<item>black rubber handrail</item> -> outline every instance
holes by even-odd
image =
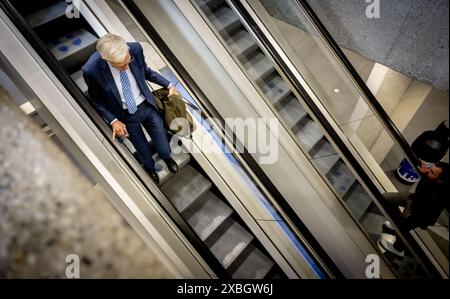
[[[287,78],[296,91],[301,95],[305,103],[319,121],[322,126],[328,134],[333,142],[335,144],[375,198],[379,206],[382,207],[389,219],[400,231],[400,237],[404,240],[407,247],[408,247],[430,277],[438,278],[442,278],[439,272],[416,241],[408,230],[402,225],[393,220],[398,218],[398,211],[388,207],[384,201],[383,195],[367,173],[334,129],[328,119],[324,116],[302,84],[298,80],[295,75],[278,52],[253,19],[240,0],[227,0],[232,3],[246,23],[249,25],[251,30],[259,40],[282,72]]]
[[[368,101],[371,106],[375,111],[385,125],[394,140],[403,150],[409,160],[413,163],[413,167],[418,171],[419,160],[409,144],[395,124],[371,91],[366,84],[347,57],[316,14],[307,1],[303,0],[295,0],[303,9],[324,40],[341,62],[345,69],[346,69]]]
[[[302,236],[327,267],[327,271],[321,270],[326,274],[331,274],[331,278],[345,278],[339,269],[318,242],[286,200],[270,179],[264,172],[260,166],[243,145],[239,143],[238,139],[233,136],[232,141],[234,147],[245,149],[239,154],[251,170],[259,179],[266,190],[267,190],[301,234]],[[123,3],[155,44],[160,50],[168,61],[174,68],[196,97],[201,100],[208,114],[218,120],[222,126],[221,129],[226,136],[225,123],[224,119],[209,100],[187,70],[178,59],[169,47],[133,0],[122,0]],[[317,265],[323,267],[320,262]]]
[[[219,278],[230,280],[231,276],[213,254],[210,250],[175,208],[168,198],[163,195],[162,192],[157,192],[151,189],[142,179],[137,173],[129,159],[134,159],[125,155],[112,140],[111,136],[111,132],[104,121],[94,110],[79,87],[75,84],[70,75],[57,59],[53,55],[23,17],[8,0],[0,0],[0,7],[45,63],[67,90],[93,122],[97,128],[115,149],[136,176],[159,203],[162,208],[208,265]]]

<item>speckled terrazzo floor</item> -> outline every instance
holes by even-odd
[[[65,259],[68,254],[77,254],[80,258],[80,278],[172,278],[171,274],[117,212],[97,186],[92,187],[60,149],[56,146],[23,115],[15,107],[6,105],[0,89],[0,278],[65,278],[66,263]]]

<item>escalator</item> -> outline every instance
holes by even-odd
[[[183,224],[179,225],[185,231],[196,248],[208,262],[218,277],[243,279],[286,278],[286,275],[236,212],[227,202],[224,196],[202,168],[190,154],[172,154],[180,170],[175,174],[170,173],[165,164],[155,155],[155,162],[163,169],[157,173],[160,177],[160,190],[173,206],[167,210],[175,209],[179,215],[171,216]],[[68,86],[74,82],[81,92],[87,97],[87,87],[83,80],[81,68],[94,51],[99,35],[82,15],[75,18],[67,18],[65,14],[73,9],[66,2],[46,0],[37,2],[9,1],[2,1],[2,8],[15,18],[16,24],[20,24],[19,28],[36,40],[33,44],[36,50],[53,69],[62,77],[69,75],[73,82],[66,81]],[[122,143],[138,162],[139,158],[134,148],[128,140],[124,139]],[[92,115],[92,110],[87,103],[86,98],[77,98],[82,106]],[[110,132],[104,129],[107,125],[98,121],[99,117],[97,117],[97,126],[101,127],[107,139]],[[146,133],[149,143],[153,147],[150,137]],[[149,186],[150,191],[157,186]]]
[[[360,155],[370,167],[377,168],[372,164],[379,163],[383,171],[375,170],[384,189],[392,189],[395,183],[385,181],[391,180],[392,166],[396,167],[400,161],[398,157],[408,157],[414,164],[416,159],[410,148],[366,86],[358,76],[355,85],[368,95],[360,95],[356,88],[350,87],[344,73],[339,73],[338,64],[321,44],[320,36],[323,35],[331,48],[337,52],[336,56],[343,60],[343,64],[352,76],[356,74],[343,54],[306,3],[292,1],[290,13],[284,12],[275,4],[268,1],[194,0],[197,9],[226,49],[257,89],[303,151],[372,243],[398,277],[407,278],[441,277],[432,261],[418,244],[408,233],[403,233],[410,246],[408,255],[399,257],[386,251],[380,244],[381,227],[388,218],[393,223],[389,209],[383,201],[381,188],[375,186],[372,178],[363,174],[369,172],[362,167],[358,166],[359,162],[354,157]],[[373,122],[368,124],[376,128],[386,126],[387,134],[380,129],[385,139],[378,140],[376,145],[385,143],[388,150],[372,150],[365,142],[372,133],[368,127],[364,133],[365,118],[380,118],[380,124]],[[350,143],[342,142],[343,138],[336,133],[336,128],[343,131],[343,135],[349,139]],[[280,57],[280,49],[284,50],[286,57]],[[308,17],[313,19],[313,25],[308,24]],[[352,152],[349,146],[355,146],[357,151]],[[388,178],[378,173],[385,171]],[[389,146],[390,137],[394,146]],[[358,114],[358,108],[364,112]],[[370,104],[366,104],[366,96]]]
[[[339,156],[325,136],[322,130],[307,112],[290,87],[288,86],[252,36],[248,32],[239,18],[238,14],[229,7],[225,0],[198,0],[197,3],[202,10],[229,47],[236,58],[243,66],[248,75],[266,96],[269,102],[278,113],[279,117],[289,131],[290,129],[304,150],[316,161],[319,168],[329,181],[337,193],[341,196],[351,205],[359,202],[358,206],[352,206],[352,208],[361,210],[359,217],[371,216],[364,213],[370,206],[371,200],[364,193],[362,188],[345,163]],[[308,51],[312,43],[306,38],[302,45],[302,52]]]
[[[276,111],[281,122],[285,125],[286,129],[290,130],[297,140],[304,152],[308,154],[311,160],[315,162],[317,167],[332,188],[347,204],[359,220],[371,224],[379,220],[381,214],[374,205],[370,197],[350,170],[346,163],[337,152],[326,137],[323,130],[308,113],[293,91],[279,73],[255,39],[247,30],[236,12],[229,6],[225,0],[195,0],[199,7],[220,35],[236,59],[240,62],[248,76],[260,89],[268,99],[268,103]],[[302,54],[313,50],[314,45],[306,35],[300,45]],[[374,232],[372,237],[375,242],[377,237]]]

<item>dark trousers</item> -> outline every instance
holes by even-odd
[[[398,219],[399,223],[398,224],[406,230],[409,231],[419,227],[413,220],[411,217],[412,213],[411,208],[411,193],[407,192],[396,192],[394,193],[386,193],[383,195],[386,203],[392,208],[404,207],[403,211]],[[397,250],[402,251],[405,249],[405,245],[403,241],[398,236],[396,232],[392,230],[389,230],[389,233],[394,235],[397,237],[394,246]]]
[[[137,111],[133,114],[125,113],[124,124],[125,124],[129,135],[129,139],[135,148],[144,167],[148,171],[154,171],[155,167],[155,163],[152,157],[153,154],[150,145],[147,140],[142,129],[141,124],[142,124],[150,136],[156,148],[157,153],[161,159],[165,159],[169,158],[171,153],[166,130],[164,128],[162,119],[154,106],[147,102],[144,102],[139,106]]]

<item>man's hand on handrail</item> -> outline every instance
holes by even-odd
[[[129,135],[126,128],[125,124],[124,124],[118,120],[114,120],[112,124],[112,138],[114,142],[116,136],[123,137],[128,137]]]

